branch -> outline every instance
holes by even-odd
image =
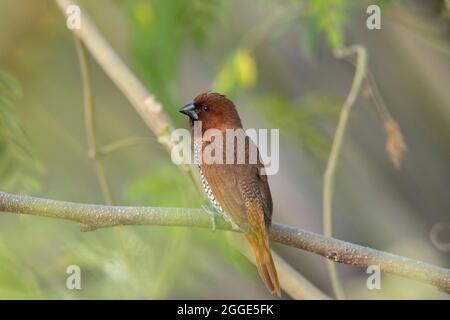
[[[109,77],[119,88],[125,95],[141,117],[152,130],[159,137],[171,132],[173,126],[169,118],[163,110],[162,105],[147,90],[100,34],[96,27],[84,13],[81,9],[81,23],[82,27],[78,29],[72,29],[76,36],[80,39]],[[56,0],[61,9],[63,14],[67,16],[66,8],[71,5],[78,5],[76,1],[64,0]]]
[[[23,196],[0,192],[0,212],[32,215],[73,221],[81,224],[85,231],[121,225],[144,225],[177,226],[210,228],[210,218],[202,209],[176,208],[136,207],[92,205]],[[441,268],[424,262],[354,244],[318,234],[298,228],[273,222],[270,234],[271,240],[317,254],[333,261],[363,268],[373,265],[379,265],[381,270],[388,273],[430,284],[445,292],[450,293],[450,269]],[[218,219],[217,228],[222,230],[233,231],[230,225],[222,219]]]
[[[170,155],[174,142],[169,138],[174,127],[169,117],[154,95],[150,94],[141,82],[116,53],[98,31],[95,25],[85,13],[81,9],[81,28],[71,30],[89,51],[108,76],[122,92],[129,101],[139,115],[157,138],[159,143],[163,145]],[[195,173],[191,165],[180,164],[179,166],[190,178],[203,195],[203,189],[198,179],[195,179]],[[69,0],[55,0],[63,13],[67,17],[67,7],[71,5],[79,5],[77,1]]]

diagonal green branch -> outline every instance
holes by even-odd
[[[121,225],[143,225],[176,226],[210,228],[210,217],[201,209],[179,208],[141,207],[107,206],[77,203],[23,196],[0,192],[0,212],[32,215],[73,221],[81,224],[85,230],[92,230]],[[271,229],[270,236],[273,241],[314,253],[336,262],[347,264],[363,268],[373,265],[378,265],[382,271],[433,285],[444,292],[450,293],[450,269],[441,268],[424,262],[354,244],[318,234],[295,227],[285,225],[274,222]],[[224,220],[218,219],[217,228],[223,230],[233,231],[230,226]],[[323,298],[327,297],[320,292],[315,292],[308,297]]]
[[[170,153],[175,143],[169,138],[174,127],[169,117],[161,104],[157,100],[155,96],[150,93],[112,48],[108,42],[104,39],[88,16],[81,9],[81,28],[75,28],[71,30],[74,34],[92,55],[108,76],[116,85],[129,101],[136,111],[166,150]],[[188,175],[199,190],[203,191],[199,181],[195,177],[195,173],[192,166],[181,164],[179,167]],[[77,1],[69,0],[55,0],[63,13],[68,18],[67,8],[72,5],[78,5]]]

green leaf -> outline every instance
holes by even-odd
[[[255,85],[257,78],[257,69],[254,57],[250,51],[246,49],[238,49],[229,57],[217,75],[213,86],[215,91],[228,95],[232,95],[235,90],[239,88],[249,88]]]
[[[10,75],[4,72],[0,71],[0,188],[11,192],[32,193],[39,190],[39,183],[37,178],[42,170],[41,166],[31,151],[28,139],[14,105],[14,101],[22,96],[22,90],[18,81]]]
[[[344,27],[350,8],[350,2],[346,0],[313,0],[308,2],[306,12],[302,12],[302,16],[305,21],[305,32],[304,37],[307,47],[315,51],[319,39],[323,36],[332,50],[338,49],[344,45]]]
[[[19,82],[13,77],[7,73],[0,70],[0,97],[3,96],[14,98],[21,98],[23,94],[22,89]]]

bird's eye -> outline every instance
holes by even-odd
[[[202,111],[206,112],[209,111],[209,107],[207,105],[203,105],[202,107]]]

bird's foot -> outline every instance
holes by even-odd
[[[215,232],[216,228],[216,218],[221,215],[216,211],[217,210],[212,209],[207,205],[201,205],[202,208],[209,217],[211,222],[212,227],[212,231]]]
[[[220,212],[212,208],[207,205],[202,205],[202,209],[207,213],[210,218],[212,226],[212,230],[215,231],[216,229],[216,219],[219,217],[226,221],[227,222],[231,225],[232,230],[237,231],[243,232],[244,230],[240,227],[226,214],[222,212]]]

